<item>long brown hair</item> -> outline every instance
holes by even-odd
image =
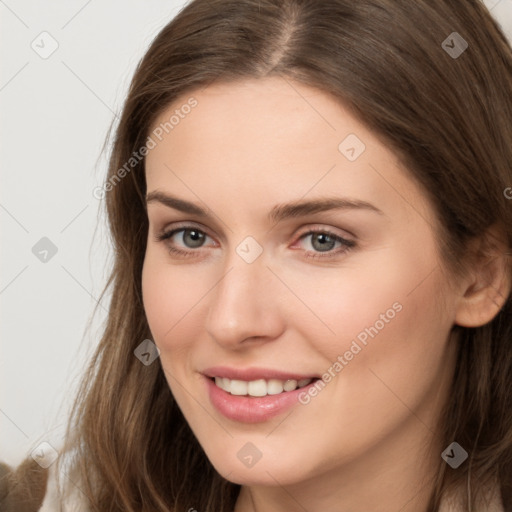
[[[126,168],[126,163],[146,145],[154,119],[172,103],[214,82],[279,76],[317,88],[337,98],[390,146],[422,187],[434,207],[440,224],[438,236],[447,268],[454,274],[463,270],[468,241],[485,235],[491,226],[499,226],[508,251],[512,246],[512,203],[503,192],[512,185],[512,50],[503,33],[480,0],[192,0],[157,36],[136,70],[117,129],[111,157],[105,203],[116,258],[107,287],[112,293],[105,332],[87,370],[71,416],[65,451],[72,453],[80,489],[88,498],[94,511],[188,511],[232,512],[240,487],[218,476],[193,434],[173,398],[159,362],[145,367],[134,355],[134,349],[150,335],[141,297],[141,274],[148,230],[145,202],[146,187],[143,157]],[[468,485],[468,511],[491,481],[500,481],[503,500],[512,508],[512,301],[510,295],[493,321],[479,328],[455,328],[458,332],[458,355],[452,391],[437,431],[447,447],[454,439],[469,452],[469,460],[454,472],[440,459],[428,511],[435,512],[444,493],[451,486]],[[469,44],[461,55],[450,54],[456,32]]]

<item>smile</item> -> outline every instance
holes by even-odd
[[[216,386],[232,395],[240,396],[263,397],[269,395],[276,395],[287,392],[290,392],[308,385],[313,381],[312,377],[298,380],[292,379],[283,380],[275,379],[261,379],[246,381],[234,379],[230,379],[225,377],[215,377],[214,380]]]
[[[307,392],[310,386],[314,386],[319,379],[317,375],[309,373],[294,373],[262,368],[242,368],[219,366],[202,371],[205,390],[211,404],[218,413],[232,421],[244,423],[256,423],[265,422],[284,413],[289,409],[299,404],[299,394]]]

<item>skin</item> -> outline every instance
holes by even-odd
[[[214,84],[193,93],[199,104],[150,151],[146,159],[147,191],[168,193],[208,209],[208,217],[184,213],[152,200],[148,203],[149,233],[142,278],[144,306],[169,386],[210,461],[221,475],[243,486],[234,511],[351,511],[358,510],[416,512],[426,511],[432,478],[442,460],[436,426],[454,369],[455,343],[449,332],[458,319],[471,323],[466,296],[471,281],[457,282],[447,279],[437,247],[434,212],[421,188],[399,163],[395,154],[336,100],[318,90],[280,78]],[[261,367],[320,375],[327,371],[361,331],[372,325],[397,302],[402,308],[307,405],[299,404],[271,420],[254,424],[237,423],[222,416],[209,401],[201,371],[210,366]],[[370,203],[382,212],[354,208],[316,213],[272,223],[267,216],[276,204],[324,197],[343,197]],[[346,251],[339,243],[326,251],[334,257],[313,259],[305,256],[326,254],[308,230],[317,227],[356,243]],[[367,148],[353,163],[337,149],[348,134],[356,134]],[[196,248],[182,230],[166,241],[155,240],[161,232],[179,228],[184,224],[207,234],[203,245]],[[248,235],[254,238],[264,251],[253,263],[246,263],[235,250]],[[242,464],[236,454],[248,441],[257,447],[263,456],[251,469]],[[193,94],[188,94],[168,107],[154,124],[164,122]],[[192,254],[187,258],[169,253],[170,245]]]

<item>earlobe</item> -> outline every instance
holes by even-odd
[[[498,247],[496,243],[497,237],[490,236],[485,243],[485,248],[480,247],[480,256],[471,273],[471,277],[466,281],[466,285],[462,292],[457,309],[455,319],[456,324],[463,327],[479,327],[492,321],[505,304],[510,295],[512,278],[511,257],[502,244]],[[488,243],[492,238],[492,244]]]

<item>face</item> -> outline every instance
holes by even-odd
[[[456,295],[443,274],[436,241],[434,213],[425,196],[389,148],[335,100],[321,91],[277,78],[214,85],[179,99],[157,118],[153,130],[170,119],[177,109],[186,113],[159,140],[146,159],[149,232],[142,279],[144,304],[153,339],[160,350],[160,361],[173,394],[189,424],[216,469],[233,482],[252,485],[294,484],[320,474],[358,467],[398,439],[414,447],[432,431],[453,370],[453,346],[449,335],[455,317]]]

